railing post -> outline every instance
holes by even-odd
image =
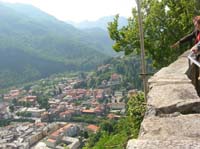
[[[140,39],[141,55],[141,64],[142,72],[141,74],[143,82],[143,87],[145,98],[145,102],[147,102],[147,89],[148,91],[147,83],[147,79],[146,68],[145,57],[144,42],[144,36],[142,24],[142,18],[140,4],[140,0],[136,0],[137,5],[138,17],[139,31]]]
[[[200,96],[200,79],[199,81],[200,73],[200,64],[199,62],[200,56],[191,56],[194,54],[190,53],[188,56],[189,64],[190,75],[189,73],[190,77],[189,75],[190,79],[191,77],[192,83],[195,87],[199,96]]]

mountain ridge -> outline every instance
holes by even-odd
[[[94,21],[87,21],[89,20],[82,21],[78,23],[76,23],[72,21],[65,21],[68,23],[80,29],[98,28],[100,28],[107,31],[107,29],[108,23],[113,21],[115,17],[113,14],[112,16],[108,16],[102,17]],[[123,17],[124,16],[119,16],[119,28],[120,28],[127,25],[128,23],[127,18]]]
[[[81,71],[90,70],[97,67],[97,65],[101,64],[103,61],[111,56],[108,51],[111,50],[112,52],[111,44],[100,46],[102,42],[97,39],[96,40],[91,36],[83,31],[63,22],[58,20],[54,17],[42,12],[42,11],[29,5],[26,7],[28,5],[2,3],[1,1],[0,6],[1,16],[0,25],[0,59],[4,60],[0,66],[1,71],[0,76],[1,87],[8,86],[5,84],[14,85],[16,81],[8,81],[16,78],[17,75],[17,83],[21,83],[33,80],[37,78],[46,77],[53,73],[57,73],[65,71]],[[48,70],[44,71],[37,66],[34,66],[37,60],[39,64],[48,68]],[[24,77],[24,73],[27,68],[28,65],[30,75]],[[10,76],[11,79],[6,78],[7,71],[11,74],[16,74],[16,75]],[[9,53],[9,57],[7,59],[3,58]],[[26,56],[30,59],[27,62]],[[19,56],[20,58],[22,62],[19,63]],[[56,67],[61,68],[56,70]],[[40,11],[38,12],[32,12],[33,11]],[[17,71],[17,69],[21,70],[22,71]],[[30,9],[31,6],[34,9]],[[13,66],[11,68],[11,62]],[[37,14],[42,14],[41,16]],[[52,65],[54,67],[49,67]],[[23,10],[20,9],[23,7]],[[15,63],[12,61],[15,60]],[[14,66],[16,69],[13,69]],[[20,77],[22,81],[20,81]]]

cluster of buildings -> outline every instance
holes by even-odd
[[[75,136],[77,136],[80,129],[77,125],[73,124],[67,124],[53,132],[48,136],[45,142],[48,147],[55,148],[59,148],[63,147],[61,146],[62,144],[69,145],[70,145],[70,148],[78,148],[80,146],[80,142],[78,138],[75,138]]]
[[[125,104],[123,98],[126,93],[119,91],[113,91],[109,86],[109,82],[113,84],[119,84],[121,80],[121,76],[115,73],[111,75],[111,77],[109,81],[102,80],[102,84],[104,87],[97,89],[85,89],[79,88],[75,89],[74,85],[80,82],[80,80],[74,79],[69,79],[65,82],[60,82],[50,90],[53,96],[48,99],[49,108],[47,109],[40,107],[37,94],[34,94],[34,86],[27,91],[22,89],[18,89],[10,90],[9,94],[4,94],[3,97],[4,102],[0,103],[0,119],[5,119],[9,118],[18,119],[23,118],[27,113],[26,118],[35,120],[35,123],[22,123],[19,125],[11,125],[1,128],[0,129],[0,148],[29,148],[36,144],[40,147],[45,148],[64,148],[66,145],[70,148],[74,149],[79,147],[81,143],[77,137],[81,127],[75,124],[58,123],[54,123],[55,121],[70,122],[74,116],[90,115],[107,117],[111,119],[118,119],[121,117],[115,113],[125,113]],[[95,125],[89,124],[86,127],[87,130],[94,133],[98,131],[99,127]],[[99,71],[104,71],[104,69],[109,69],[109,65],[99,68]],[[13,113],[11,110],[10,105],[14,106],[13,107]],[[129,93],[134,95],[135,91]]]
[[[36,143],[44,137],[48,135],[49,132],[58,128],[59,127],[57,123],[46,125],[48,124],[42,123],[34,123],[36,124],[30,123],[19,123],[21,124],[16,124],[7,126],[2,128],[0,128],[0,148],[22,148],[27,149],[31,147],[34,143]]]
[[[110,110],[114,110],[125,111],[125,103],[119,101],[123,97],[122,93],[116,92],[114,96],[110,88],[104,89],[96,89],[92,90],[88,89],[77,89],[69,88],[69,86],[65,86],[67,87],[62,88],[62,94],[59,94],[59,98],[51,98],[48,100],[49,108],[48,110],[43,108],[41,109],[37,101],[37,96],[33,95],[25,94],[24,95],[25,91],[15,90],[15,92],[11,91],[10,92],[16,95],[10,94],[6,95],[4,101],[8,101],[8,102],[4,102],[0,104],[1,113],[0,114],[0,118],[12,118],[12,117],[16,118],[18,116],[14,116],[14,114],[25,113],[29,113],[31,118],[40,118],[41,120],[46,122],[51,121],[59,120],[64,121],[69,121],[73,116],[78,115],[86,114],[102,116],[109,112]],[[13,100],[17,103],[14,107],[13,113],[9,112],[9,105],[11,104],[7,103]],[[20,119],[24,115],[18,115]],[[107,99],[107,103],[103,102]],[[28,106],[26,106],[28,102]]]
[[[49,124],[45,123],[19,123],[21,124],[16,124],[7,126],[3,128],[0,128],[0,148],[10,149],[11,148],[21,148],[25,149],[36,148],[51,148],[56,149],[54,148],[64,149],[63,145],[67,146],[72,149],[76,149],[80,146],[80,142],[78,137],[77,137],[80,130],[79,126],[75,124],[69,123],[70,124],[64,123],[53,123]]]
[[[38,100],[36,95],[30,95],[28,91],[26,95],[24,90],[20,90],[10,91],[10,93],[5,97],[10,97],[10,100],[7,98],[3,101],[10,101],[14,99],[18,104],[15,105],[14,113],[29,113],[31,118],[39,118],[43,121],[46,122],[59,120],[62,121],[69,121],[73,116],[85,114],[93,115],[102,116],[109,112],[111,110],[125,111],[125,103],[119,100],[123,98],[123,93],[119,91],[113,92],[110,88],[98,89],[80,89],[82,88],[74,89],[72,84],[76,84],[71,80],[69,84],[59,84],[58,86],[63,92],[53,97],[48,99],[49,109],[41,109],[37,101]],[[15,95],[11,94],[15,92]],[[27,102],[29,106],[27,108]],[[17,116],[23,116],[22,114]]]
[[[109,80],[104,80],[102,81],[100,86],[98,87],[103,88],[107,88],[108,87],[120,85],[120,84],[122,81],[122,76],[116,73],[113,73],[110,78]]]

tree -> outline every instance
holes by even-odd
[[[108,120],[105,120],[100,123],[100,130],[95,134],[91,134],[88,139],[88,141],[85,148],[83,149],[89,149],[94,148],[92,149],[101,148],[113,148],[118,149],[125,148],[127,141],[131,138],[137,138],[139,133],[140,125],[143,119],[145,112],[144,98],[144,94],[141,92],[136,95],[131,97],[130,96],[126,109],[126,116],[121,118],[117,121],[113,120],[112,121]]]
[[[48,97],[43,95],[38,96],[38,99],[37,100],[40,106],[40,108],[50,109],[49,108]]]
[[[14,105],[10,105],[9,108],[9,109],[11,113],[14,112]]]
[[[109,134],[115,131],[114,130],[115,121],[110,121],[107,120],[103,121],[100,125],[101,131],[105,131],[109,133]]]
[[[12,103],[15,107],[18,103],[17,102],[17,99],[15,98],[12,100]]]
[[[94,77],[92,77],[88,80],[87,87],[92,88],[94,88],[96,84],[96,81]]]
[[[62,90],[59,86],[58,90],[59,88],[59,94],[62,94]]]
[[[140,125],[143,119],[146,109],[145,103],[144,100],[144,94],[141,92],[136,95],[129,98],[127,105],[127,115],[129,119],[130,120],[132,125],[134,125],[132,130],[132,134],[133,136],[137,136],[139,132]]]
[[[186,34],[193,30],[192,18],[196,15],[200,14],[200,7],[199,0],[165,0],[143,0],[141,7],[143,19],[144,34],[145,42],[145,49],[146,55],[150,57],[153,61],[154,67],[160,68],[167,65],[176,59],[183,51],[187,49],[188,45],[180,48],[178,51],[170,48],[171,43],[172,44]],[[119,29],[118,26],[118,16],[117,14],[113,22],[108,23],[108,29],[110,36],[115,42],[113,46],[114,50],[118,52],[120,51],[124,51],[125,55],[129,55],[129,54],[134,52],[139,54],[139,41],[138,20],[137,22],[138,17],[137,12],[135,8],[133,8],[132,13],[133,16],[128,20],[128,25]]]

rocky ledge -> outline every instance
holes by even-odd
[[[141,125],[140,132],[138,139],[133,139],[129,140],[127,145],[127,149],[186,149],[200,149],[200,99],[195,88],[192,83],[192,82],[188,77],[188,72],[189,68],[187,56],[189,54],[188,51],[182,55],[173,63],[167,67],[163,68],[152,77],[148,81],[149,91],[147,97],[147,111],[144,119]]]

